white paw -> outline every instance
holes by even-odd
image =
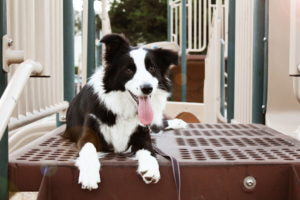
[[[138,161],[138,167],[137,171],[141,176],[146,184],[155,183],[156,183],[160,180],[160,176],[159,167],[158,163],[155,157],[151,156],[151,154],[149,151],[145,150],[139,150],[136,154]]]
[[[180,119],[171,119],[173,120],[168,120],[168,127],[165,129],[176,129],[185,128],[187,127],[187,123]]]
[[[96,150],[93,144],[89,143],[86,143],[82,148],[79,153],[79,157],[76,161],[75,165],[79,168],[79,178],[78,183],[81,184],[81,188],[90,190],[99,188],[98,187],[98,183],[100,183],[100,164]]]

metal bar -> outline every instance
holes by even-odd
[[[88,0],[88,28],[87,51],[87,79],[93,75],[95,68],[95,21],[94,4],[94,0]]]
[[[200,17],[201,15],[201,10],[199,9],[198,13],[197,10],[197,1],[194,1],[194,9],[193,13],[194,11],[193,15],[194,13],[193,21],[194,19],[193,28],[194,32],[193,33],[193,42],[194,48],[197,48],[197,26],[198,24],[200,27],[200,23],[198,19],[197,21],[197,13]],[[200,36],[198,40],[201,41],[201,37]],[[199,3],[200,5],[200,2],[203,0],[200,0]],[[199,33],[198,33],[199,36],[201,34]],[[199,47],[200,49],[200,46]]]
[[[97,37],[96,42],[97,40],[96,49],[95,57],[96,59],[96,67],[98,67],[102,65],[102,53],[101,48],[102,50],[102,44],[99,42],[101,38],[100,37],[100,32],[98,29],[96,32],[96,39]]]
[[[20,127],[23,126],[28,125],[26,124],[32,123],[43,118],[59,112],[67,109],[69,104],[67,103],[69,102],[63,102],[45,109],[41,111],[36,113],[37,114],[22,117],[17,120],[13,121],[11,120],[8,126],[8,130],[10,131]]]
[[[299,10],[300,6],[300,1],[298,0],[291,0],[290,3],[290,12],[289,10],[290,19],[289,24],[290,22],[290,37],[289,64],[289,75],[292,76],[299,77],[300,75],[300,64],[299,66],[300,60],[300,56],[299,58],[300,50],[300,40],[299,36],[300,26],[300,14]]]
[[[1,115],[0,128],[0,140],[7,126],[8,122],[21,94],[25,87],[29,79],[31,74],[34,72],[40,73],[41,72],[43,67],[38,63],[30,60],[28,60],[19,65],[8,84],[0,100],[0,111]]]
[[[175,12],[174,11],[173,4],[171,2],[173,1],[169,0],[170,12],[170,41],[174,42],[174,36],[173,38],[174,32],[174,16]]]
[[[183,45],[182,44],[182,35],[181,37],[182,33],[182,4],[179,4],[181,5],[177,8],[178,10],[178,20],[179,18],[178,23],[178,30],[177,32],[179,36],[178,38],[179,42],[179,46]]]
[[[182,0],[181,5],[181,22],[182,20],[181,27],[181,66],[181,101],[186,101],[186,84],[187,82],[186,78],[187,74],[186,75],[187,70],[186,55],[186,44],[187,40],[186,33],[186,11],[186,0]]]
[[[252,123],[263,123],[265,122],[263,110],[262,108],[263,104],[263,95],[264,75],[263,77],[264,71],[264,47],[265,27],[265,2],[260,0],[254,0],[254,9],[253,16],[254,14],[253,23],[253,64],[252,89],[253,93],[252,100]]]
[[[267,94],[268,76],[268,40],[269,32],[268,34],[269,28],[269,0],[265,0],[265,29],[264,46],[264,72],[263,89],[263,106],[262,104],[263,114],[267,113],[266,112],[267,100]]]
[[[107,9],[108,5],[108,1],[106,0],[102,0],[102,23],[101,21],[102,25],[102,31],[103,35],[110,34],[112,32],[111,29],[110,19],[108,13]],[[93,6],[91,6],[92,11],[91,13],[89,12],[90,13],[92,17],[91,20],[94,21],[94,17],[95,17]],[[95,26],[95,24],[91,24],[94,26]]]
[[[188,21],[187,19],[188,23],[187,38],[187,45],[188,47],[186,48],[191,49],[193,48],[192,43],[192,25],[193,27],[192,22],[192,0],[188,0],[187,4],[188,10],[187,8]]]
[[[70,102],[73,98],[75,94],[74,85],[74,29],[73,6],[73,1],[71,0],[64,0],[63,3],[63,23],[64,47],[63,45],[64,51],[64,82],[64,100]]]
[[[51,49],[50,53],[51,57],[50,66],[55,66],[55,55],[56,51],[55,46],[55,16],[54,18],[55,12],[55,1],[51,0],[53,1],[50,1],[50,28],[50,34],[49,36],[51,41],[50,46],[51,44]],[[50,87],[51,95],[50,97],[51,101],[50,105],[53,105],[55,102],[55,95],[56,91],[55,87]],[[51,67],[51,74],[56,75],[55,72],[55,68]],[[55,83],[53,79],[51,79],[50,82],[51,85],[55,85]],[[66,61],[65,59],[64,63]],[[65,56],[65,53],[64,54]]]
[[[178,10],[175,6],[175,13],[174,11],[175,15],[175,18],[174,16],[175,20],[175,29],[174,33],[175,37],[174,41],[178,44],[179,44],[178,38],[179,40],[178,35],[178,21],[179,23],[178,16]]]
[[[225,2],[224,1],[224,6],[223,8],[225,17],[223,18],[225,19],[224,22],[224,31],[225,37],[224,35],[225,41],[225,55],[224,55],[226,59],[228,56],[228,24],[229,20],[228,19],[229,15],[228,17],[229,7],[229,1],[231,0],[224,0]]]
[[[49,69],[50,68],[51,58],[51,46],[50,35],[51,25],[50,20],[51,10],[49,9],[50,7],[50,1],[45,1],[44,4],[45,16],[43,20],[43,22],[45,25],[44,32],[45,42],[45,46],[49,48],[45,48],[44,52],[45,58],[45,67]],[[50,90],[43,96],[45,96],[43,99],[43,107],[41,108],[45,109],[48,105],[51,105],[50,94],[51,96],[51,83],[51,79],[47,79],[49,80],[44,80],[44,88],[49,88]],[[48,70],[49,72],[47,73],[50,73],[50,70]]]
[[[171,29],[172,20],[171,22],[172,19],[171,16],[172,13],[171,12],[172,7],[171,9],[170,2],[172,0],[167,0],[167,40],[170,41],[171,41],[171,32],[172,34]]]
[[[64,67],[63,69],[64,63],[64,57],[63,50],[64,52],[63,45],[64,40],[63,23],[63,2],[61,1],[59,1],[59,42],[58,40],[59,46],[59,83],[59,100],[60,102],[63,101],[64,97],[64,76],[63,78],[64,71]],[[75,94],[75,91],[74,92]]]
[[[227,85],[228,83],[227,92],[227,114],[228,122],[230,122],[234,117],[234,96],[235,68],[235,12],[236,14],[235,7],[235,1],[237,0],[230,0],[229,2],[229,6],[228,27],[228,49],[227,68],[228,74]]]
[[[220,65],[221,63],[220,70],[220,111],[223,116],[224,116],[225,106],[225,79],[224,75],[225,71],[225,62],[224,58],[225,48],[225,42],[222,38],[220,42],[221,43],[220,54]]]
[[[59,46],[58,33],[58,28],[59,28],[58,24],[59,20],[58,19],[59,15],[58,12],[59,10],[58,5],[58,1],[56,0],[51,0],[55,3],[53,5],[55,9],[53,11],[53,15],[52,15],[54,23],[53,29],[54,31],[53,37],[54,41],[53,46],[54,44],[54,55],[53,53],[54,60],[54,64],[55,66],[59,66],[59,61],[58,63],[59,56],[58,58],[59,49],[58,44]],[[59,83],[58,79],[59,75],[59,70],[55,69],[54,72],[54,76],[52,80],[54,81],[53,86],[54,84],[55,88],[59,88]],[[53,104],[59,103],[58,102],[58,96],[59,90],[54,93],[54,100]],[[73,69],[74,71],[74,66]]]
[[[213,6],[212,8],[212,2],[211,1],[213,0],[208,0],[208,26],[211,27],[213,26],[211,26],[212,24],[212,20],[213,14],[212,10]],[[208,37],[212,36],[211,35],[211,31],[209,27],[209,36]]]
[[[206,49],[207,45],[207,38],[211,37],[209,35],[207,36],[208,33],[207,28],[208,30],[210,26],[211,25],[206,23],[208,23],[207,18],[207,0],[204,0],[203,6],[202,10],[203,10],[203,14],[204,16],[202,17],[202,15],[201,16],[201,22],[200,20],[201,24],[199,26],[203,27],[203,30],[201,34],[203,34],[200,39],[204,39],[202,40],[203,42],[202,41],[202,46],[200,49],[200,46],[199,46],[200,50],[198,51],[201,51]],[[201,33],[200,29],[199,30]],[[201,43],[198,44],[200,45]],[[202,13],[202,11],[200,12]],[[202,19],[203,18],[203,22]]]
[[[36,37],[36,33],[34,28],[35,26],[35,5],[34,0],[27,0],[25,7],[26,13],[25,12],[27,25],[25,29],[26,29],[26,33],[27,35],[25,36],[26,40],[25,45],[25,52],[28,52],[28,57],[26,58],[32,58],[30,59],[36,60],[35,46]],[[27,103],[28,103],[28,106],[26,110],[26,114],[27,114],[33,111],[37,105],[36,98],[30,98],[33,96],[37,96],[35,93],[35,86],[34,81],[33,79],[29,79],[27,86],[27,93],[25,98]]]
[[[13,8],[20,7],[20,14],[16,14],[16,19],[13,21],[18,25],[16,26],[20,26],[20,27],[16,33],[15,37],[17,41],[15,42],[19,41],[20,43],[20,49],[26,49],[26,46],[27,40],[22,40],[22,36],[25,38],[27,38],[26,24],[27,24],[25,18],[26,20],[26,2],[24,1],[16,1],[15,7]],[[20,100],[18,103],[18,116],[22,115],[26,115],[26,111],[28,110],[28,106],[29,102],[26,100],[28,91],[29,84],[26,85],[28,86],[25,86],[24,91],[21,97],[20,96]],[[25,59],[28,58],[28,53],[24,52],[24,57]],[[22,35],[21,37],[21,33],[23,33]]]
[[[7,129],[6,129],[2,138],[2,140],[0,136],[0,199],[7,200],[8,198],[8,133]],[[6,75],[2,69],[3,66],[2,59],[3,54],[2,49],[2,39],[3,37],[6,33],[6,0],[0,0],[0,97],[1,97],[6,87],[7,83],[7,79]]]

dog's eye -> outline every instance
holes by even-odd
[[[131,68],[127,68],[126,71],[126,73],[130,75],[134,73],[132,69]]]
[[[148,69],[150,73],[154,73],[156,70],[154,66],[150,66]]]

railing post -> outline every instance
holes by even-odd
[[[8,199],[8,135],[7,128],[0,142],[0,199],[3,200],[1,199],[5,200]],[[3,54],[2,49],[2,39],[3,37],[6,33],[6,0],[0,0],[0,97],[1,97],[6,87],[7,83],[6,75],[2,69],[3,66],[2,59]]]
[[[170,41],[171,41],[171,14],[170,1],[172,0],[167,0],[167,40]]]
[[[264,40],[264,70],[263,87],[263,99],[262,106],[264,116],[266,114],[267,98],[267,94],[268,76],[268,48],[269,26],[269,0],[266,0],[265,3],[265,36],[263,40]]]
[[[73,5],[73,0],[63,0],[63,28],[64,50],[64,100],[65,100],[69,102],[73,99],[75,91],[74,88],[74,71],[75,73],[74,64],[74,21],[73,12],[74,14]]]
[[[102,44],[99,42],[101,38],[100,37],[100,31],[96,31],[96,36],[98,43],[96,45],[96,51],[95,55],[96,61],[96,67],[101,66],[102,64]]]
[[[88,21],[87,40],[87,79],[91,77],[91,76],[94,72],[95,68],[95,21],[94,4],[94,0],[88,0]]]
[[[264,40],[265,36],[265,1],[255,0],[254,3],[254,11],[253,16],[254,14],[253,27],[253,67],[252,86],[253,90],[252,94],[252,123],[265,123],[264,117],[263,107],[263,96],[264,88],[263,90],[264,82],[264,57],[267,55],[264,55],[264,48],[265,44]]]
[[[220,111],[223,117],[227,117],[228,116],[224,116],[225,112],[225,79],[224,75],[225,71],[225,61],[224,57],[225,51],[225,43],[223,39],[219,42],[221,43],[220,54],[220,59],[221,63],[220,70]]]
[[[181,2],[182,10],[182,17],[181,22],[182,20],[181,31],[181,101],[185,102],[186,100],[187,90],[186,92],[187,76],[187,71],[186,50],[186,38],[187,40],[186,33],[186,18],[187,20],[186,14],[187,16],[186,9],[186,0],[182,0]]]
[[[229,0],[229,10],[228,15],[229,13],[228,20],[228,62],[228,77],[227,82],[228,80],[227,95],[227,116],[228,122],[232,122],[231,121],[234,117],[234,98],[235,70],[235,12],[236,14],[235,8],[236,0]]]

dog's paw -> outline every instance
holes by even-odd
[[[141,151],[137,152],[138,161],[139,163],[137,171],[141,176],[143,180],[146,184],[155,183],[157,183],[160,179],[160,175],[159,166],[157,161],[155,157],[151,156],[149,151],[145,150],[139,150]]]
[[[91,167],[90,169],[86,168],[86,170],[80,170],[79,178],[78,183],[81,184],[81,188],[90,190],[97,189],[98,187],[98,183],[100,183],[100,178],[99,171]]]
[[[180,119],[171,119],[173,120],[168,120],[168,124],[167,129],[178,129],[185,128],[187,127],[187,123]]]
[[[100,172],[99,174],[100,168],[100,164],[97,153],[95,147],[90,143],[86,143],[82,148],[79,154],[79,158],[76,161],[75,165],[78,167],[79,171],[79,176],[78,183],[81,184],[81,188],[90,190],[99,188],[98,187],[98,183],[100,183]]]
[[[147,163],[141,164],[139,164],[138,170],[137,170],[146,184],[155,183],[157,183],[160,179],[160,174],[158,164],[155,158],[153,156],[153,160],[151,162],[150,159]]]

